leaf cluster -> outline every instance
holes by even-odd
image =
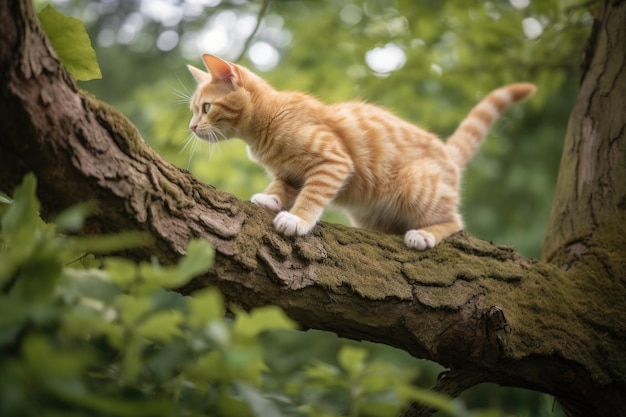
[[[367,348],[344,345],[332,363],[308,357],[288,378],[279,378],[273,367],[292,352],[279,343],[272,345],[297,326],[278,308],[270,306],[247,312],[231,308],[232,313],[227,318],[227,308],[219,292],[213,287],[184,297],[171,290],[210,270],[213,262],[213,249],[205,240],[190,241],[186,255],[177,265],[162,266],[156,260],[136,263],[120,257],[105,254],[147,242],[139,235],[83,237],[76,235],[90,207],[82,206],[66,210],[51,224],[40,219],[35,176],[28,175],[11,198],[2,195],[0,209],[0,352],[0,415],[23,416],[45,415],[98,416],[188,416],[201,415],[224,416],[396,416],[412,401],[421,401],[453,416],[472,416],[462,405],[413,386],[416,369],[404,369],[371,356]]]

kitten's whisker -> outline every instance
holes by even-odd
[[[179,78],[177,78],[182,87],[183,87],[184,91],[177,88],[171,85],[170,86],[171,89],[176,97],[179,99],[174,102],[177,104],[187,104],[191,101],[192,95]]]
[[[188,94],[184,92],[176,89],[176,88],[170,86],[174,93],[174,95],[181,99],[183,99],[188,101],[192,98],[191,97],[187,95]]]
[[[195,134],[191,133],[190,133],[183,143],[183,145],[179,152],[179,154],[183,153],[189,146],[191,144],[195,142],[197,138]]]
[[[187,169],[190,169],[191,165],[195,152],[197,145],[198,142],[197,137],[194,136],[194,138],[193,142],[191,146],[189,158],[188,157]]]
[[[223,153],[221,147],[221,142],[217,142],[214,147],[216,152],[218,153],[218,157],[222,158],[223,157]]]
[[[228,140],[228,139],[224,133],[218,128],[214,128],[215,133],[219,135],[222,139],[223,140]],[[217,136],[216,137],[217,139]]]
[[[192,96],[192,94],[186,86],[178,76],[176,76],[176,77],[180,84],[186,94],[187,97],[191,98]]]
[[[174,95],[179,98],[183,99],[187,97],[184,92],[181,91],[171,86],[170,87],[170,88],[173,92]]]
[[[221,151],[221,145],[222,139],[227,141],[227,139],[223,132],[218,128],[214,127],[211,131],[213,143],[215,144],[214,149],[218,151],[221,157],[223,155]]]

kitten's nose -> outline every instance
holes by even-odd
[[[191,130],[195,133],[197,126],[197,124],[193,124],[189,126]]]

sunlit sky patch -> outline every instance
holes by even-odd
[[[343,22],[349,25],[354,25],[360,22],[362,18],[363,14],[363,10],[359,6],[351,4],[348,4],[341,9],[340,13],[340,17]]]
[[[178,5],[174,4],[170,1],[164,0],[145,0],[140,3],[140,12],[155,21],[159,22],[165,26],[175,26],[182,20],[183,16],[182,8]]]
[[[518,9],[522,9],[528,7],[530,4],[530,0],[509,0],[512,6]]]
[[[167,30],[159,34],[156,43],[158,48],[163,51],[169,51],[174,49],[178,44],[179,36],[177,32],[173,30]]]
[[[394,43],[388,43],[382,47],[377,47],[370,50],[365,54],[365,60],[368,67],[378,74],[384,75],[401,68],[406,63],[406,55],[402,48]]]
[[[543,32],[543,26],[537,18],[529,17],[522,20],[522,28],[525,35],[528,39],[535,39],[540,36]]]
[[[278,50],[268,43],[263,41],[253,43],[248,52],[248,56],[258,69],[266,71],[272,69],[278,64],[280,57]]]

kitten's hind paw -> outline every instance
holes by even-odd
[[[257,193],[252,196],[251,199],[252,203],[256,204],[266,209],[276,212],[280,211],[282,208],[282,203],[280,199],[277,195],[273,194],[269,194]]]
[[[414,248],[418,250],[423,250],[434,247],[436,243],[435,236],[431,233],[424,230],[410,230],[405,234],[404,241],[406,246],[410,248]]]
[[[282,211],[275,217],[273,223],[276,229],[283,234],[289,236],[297,235],[301,236],[306,234],[314,227],[315,223],[309,223],[300,218],[300,217],[286,211]]]

